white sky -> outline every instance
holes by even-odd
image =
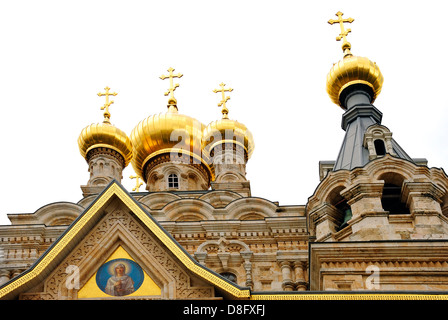
[[[88,182],[87,164],[78,151],[77,138],[85,126],[102,121],[104,99],[96,95],[107,86],[118,93],[111,108],[111,122],[129,135],[139,121],[153,114],[166,111],[168,81],[158,79],[170,66],[184,74],[175,93],[180,111],[206,124],[221,117],[221,110],[217,106],[221,95],[212,92],[222,81],[234,89],[228,103],[229,117],[245,124],[255,136],[255,150],[247,165],[247,177],[251,182],[252,195],[287,205],[304,205],[319,183],[318,160],[335,160],[345,133],[340,126],[343,110],[331,102],[325,90],[326,76],[332,65],[342,58],[341,43],[335,40],[340,27],[326,23],[339,11],[356,20],[349,27],[353,54],[367,57],[378,64],[385,78],[383,90],[374,104],[383,114],[383,124],[393,132],[393,137],[412,158],[428,158],[429,166],[446,168],[448,164],[448,104],[447,99],[448,45],[445,1],[297,1],[281,0],[179,1],[99,0],[55,1],[2,0],[0,4],[0,88],[1,179],[0,225],[9,224],[6,213],[31,213],[47,204],[60,201],[78,202],[82,197],[80,186]],[[130,164],[124,171],[122,183],[130,192],[135,183],[128,177],[134,173]]]

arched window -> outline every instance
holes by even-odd
[[[383,190],[383,194],[381,199],[382,205],[384,210],[389,212],[391,214],[409,214],[410,212],[405,203],[401,202],[401,187],[397,185],[390,183],[385,183]]]
[[[341,230],[347,226],[348,226],[348,223],[347,223],[352,217],[352,213],[350,205],[349,206],[347,202],[344,198],[344,200],[341,200],[337,205],[336,203],[335,207],[341,214],[343,218],[342,223],[339,225],[337,230]]]
[[[235,274],[228,272],[222,272],[224,273],[220,273],[220,275],[232,282],[237,283],[237,278]]]
[[[172,188],[177,189],[179,188],[179,180],[177,175],[175,174],[170,174],[168,177],[168,188]]]
[[[331,204],[338,212],[337,217],[338,215],[336,226],[336,231],[342,230],[344,228],[348,226],[347,222],[352,218],[352,213],[351,208],[346,199],[341,195],[341,191],[345,188],[341,186],[333,190],[329,195],[326,201]]]
[[[378,156],[384,156],[386,154],[386,150],[385,146],[384,141],[380,139],[376,139],[374,142],[375,151]]]

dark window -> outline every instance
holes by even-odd
[[[339,231],[349,225],[348,224],[347,222],[352,218],[352,213],[351,208],[348,204],[346,200],[342,200],[342,201],[335,205],[336,209],[340,212],[343,219],[341,224],[338,228]]]
[[[386,154],[386,150],[385,145],[383,140],[380,140],[378,139],[374,141],[375,150],[377,155],[380,156],[384,156]]]
[[[179,188],[179,183],[178,176],[175,174],[170,174],[168,177],[168,187],[171,188]]]
[[[409,209],[406,207],[405,203],[401,202],[401,187],[393,184],[388,184],[386,183],[383,188],[383,194],[381,199],[382,205],[384,210],[389,212],[391,214],[410,214]]]

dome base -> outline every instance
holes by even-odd
[[[208,167],[207,169],[203,163],[198,163],[188,155],[184,154],[180,154],[174,162],[171,154],[161,154],[148,161],[143,171],[146,184],[146,189],[151,192],[162,191],[182,191],[205,190],[209,190],[211,178]]]

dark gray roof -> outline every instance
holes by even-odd
[[[375,124],[381,124],[382,114],[377,108],[370,104],[361,104],[352,107],[347,111],[344,114],[342,118],[342,127],[346,132],[341,148],[334,166],[333,171],[342,170],[342,169],[351,170],[357,167],[362,167],[370,161],[368,149],[363,146],[364,135],[368,127],[369,127]],[[396,141],[392,139],[392,147],[397,157],[412,161],[413,161],[399,145]]]

